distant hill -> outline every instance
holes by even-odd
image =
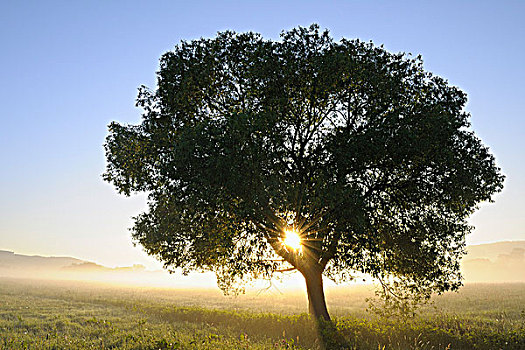
[[[91,262],[80,262],[82,263],[77,263],[63,267],[64,271],[90,272],[140,272],[145,271],[145,267],[143,265],[137,264],[127,267],[121,267],[111,268]]]
[[[499,256],[503,254],[507,254],[511,253],[515,249],[525,249],[525,241],[504,241],[498,242],[485,244],[473,245],[469,245],[467,248],[468,254],[466,258],[469,259],[483,259],[496,260]]]
[[[84,261],[79,259],[68,257],[50,257],[21,255],[10,251],[0,250],[0,273],[4,270],[19,270],[23,269],[42,270],[55,270],[67,266],[84,263]]]
[[[123,267],[111,268],[91,262],[69,257],[53,257],[33,256],[18,254],[10,251],[0,250],[0,276],[13,277],[38,277],[42,278],[57,277],[70,275],[74,273],[78,274],[99,273],[122,273],[143,272],[146,268],[142,265],[135,265],[128,267]]]
[[[136,264],[132,266],[117,267],[113,268],[105,266],[92,262],[70,257],[55,257],[33,256],[18,254],[11,251],[0,250],[0,277],[32,279],[91,281],[124,284],[137,286],[176,287],[208,287],[213,286],[214,275],[204,277],[200,275],[186,276],[182,279],[163,270],[148,271],[143,265]]]
[[[508,241],[487,244],[473,245],[467,247],[467,255],[463,258],[462,265],[462,272],[467,282],[525,282],[525,241]]]

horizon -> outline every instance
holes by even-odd
[[[161,267],[157,269],[151,269],[147,266],[140,263],[134,263],[127,265],[105,265],[102,263],[93,259],[86,259],[71,255],[50,255],[42,254],[22,253],[6,248],[0,247],[0,252],[12,253],[16,255],[21,255],[31,257],[56,258],[70,258],[79,260],[83,263],[93,263],[103,267],[112,269],[125,268],[137,266],[141,266],[147,269],[145,270],[152,272],[158,271],[166,271],[165,267]],[[498,241],[479,243],[466,245],[466,248],[484,245],[490,245],[502,243],[525,243],[525,240],[501,240],[503,241]],[[202,272],[193,272],[199,274]],[[465,254],[466,257],[469,254]]]
[[[218,290],[214,272],[191,272],[186,276],[179,272],[171,273],[164,269],[149,269],[141,264],[134,264],[130,266],[107,266],[91,260],[82,260],[72,256],[56,256],[26,255],[11,251],[0,249],[0,278],[64,281],[73,281],[142,287],[181,289],[193,288]],[[525,257],[525,240],[521,241],[502,241],[486,244],[471,245],[466,247],[468,253],[461,259],[461,269],[465,284],[472,283],[525,283],[525,273],[522,268]],[[252,280],[246,284],[246,291],[259,291],[268,290],[280,292],[287,291],[304,291],[304,282],[302,277],[297,271],[288,273],[280,279],[274,279],[271,283],[266,280]],[[377,281],[367,274],[356,274],[353,280],[336,283],[329,279],[325,279],[325,287],[330,289],[366,285],[377,287]]]

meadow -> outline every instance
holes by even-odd
[[[319,349],[315,327],[306,314],[306,299],[302,292],[253,291],[238,297],[225,297],[217,290],[192,289],[184,290],[120,286],[84,282],[24,280],[1,278],[0,283],[0,349]],[[381,318],[366,311],[365,297],[372,295],[370,286],[355,286],[327,290],[327,301],[338,330],[346,339],[351,349],[398,350],[417,349],[525,349],[525,284],[468,284],[458,293],[449,293],[435,298],[433,304],[423,308],[417,316],[409,319]]]

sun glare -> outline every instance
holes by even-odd
[[[285,238],[283,242],[284,245],[294,250],[300,250],[302,246],[301,239],[301,238],[297,232],[298,231],[292,230],[285,230]]]

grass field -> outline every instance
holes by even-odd
[[[223,297],[218,291],[194,290],[178,290],[119,287],[90,283],[0,279],[0,349],[319,349],[315,328],[306,314],[306,300],[302,293],[253,293],[234,298]],[[363,286],[329,290],[326,296],[330,310],[336,321],[337,327],[352,349],[525,349],[525,284],[472,284],[464,287],[460,293],[450,293],[435,299],[434,304],[423,309],[420,315],[410,320],[382,319],[366,312],[364,298],[370,295],[370,287]]]

